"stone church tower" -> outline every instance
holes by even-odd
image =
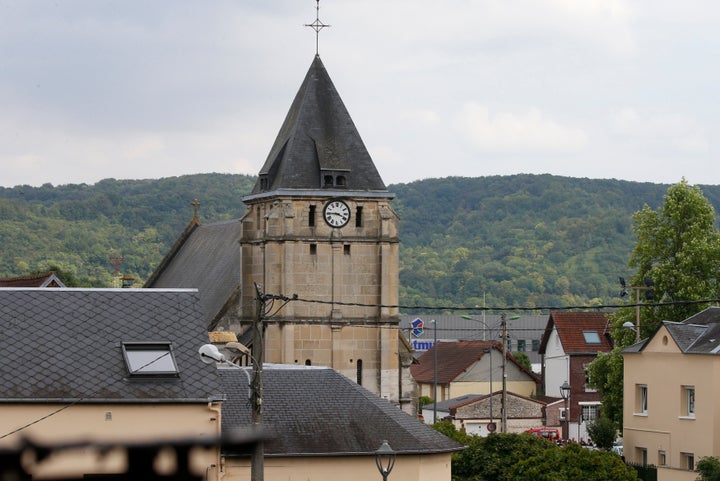
[[[394,195],[388,192],[319,56],[315,57],[293,102],[251,194],[242,199],[249,209],[241,221],[240,248],[241,277],[240,324],[247,333],[255,316],[255,283],[267,294],[299,297],[265,319],[265,361],[275,363],[321,365],[329,366],[382,397],[400,403],[411,401],[402,372],[407,372],[408,358],[402,356],[403,347],[398,328],[398,306],[399,252],[398,218],[390,205]]]

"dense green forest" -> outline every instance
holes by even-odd
[[[618,276],[631,277],[626,265],[635,242],[631,216],[645,204],[655,209],[661,204],[668,185],[610,180],[592,180],[543,175],[517,175],[474,178],[431,179],[388,186],[396,195],[393,205],[401,219],[401,303],[406,306],[461,306],[526,307],[617,303]],[[124,257],[120,270],[141,282],[148,277],[193,216],[193,199],[200,200],[200,216],[203,223],[239,218],[245,210],[241,198],[251,190],[255,180],[252,176],[221,174],[200,174],[154,180],[104,180],[95,184],[0,188],[0,276],[8,277],[56,267],[74,274],[86,286],[112,286],[113,269],[109,257]],[[720,204],[720,186],[702,186],[703,194],[717,210]]]

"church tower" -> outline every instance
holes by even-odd
[[[399,264],[398,217],[390,206],[393,196],[383,182],[320,58],[316,55],[293,102],[251,194],[242,199],[249,209],[241,221],[241,322],[246,332],[255,316],[255,284],[260,285],[263,293],[299,297],[265,319],[265,362],[329,366],[384,398],[400,403],[409,401],[402,377],[403,365],[398,324],[398,304]]]

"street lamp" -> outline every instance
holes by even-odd
[[[433,326],[434,341],[433,342],[433,406],[433,424],[435,424],[437,420],[437,374],[438,366],[437,368],[438,360],[437,333],[437,325],[436,320],[432,319],[430,322]]]
[[[387,481],[388,476],[392,470],[394,466],[396,458],[396,454],[385,439],[375,454],[377,468],[382,476],[383,481]]]
[[[636,343],[640,342],[641,338],[640,329],[640,291],[645,291],[645,299],[650,300],[654,299],[654,281],[650,278],[645,278],[644,281],[645,286],[627,286],[625,279],[623,277],[619,277],[619,281],[621,286],[621,290],[619,294],[621,298],[628,295],[628,288],[636,291],[636,323],[635,327],[636,337]],[[627,328],[628,321],[622,326]]]
[[[483,352],[489,353],[490,357],[490,377],[489,384],[490,402],[490,406],[489,427],[494,426],[493,419],[494,412],[493,411],[493,351],[492,351],[493,347],[491,344],[491,347]]]
[[[566,380],[560,387],[560,392],[561,396],[564,401],[564,412],[565,428],[563,431],[563,440],[566,441],[568,440],[569,421],[568,402],[570,395],[571,387]]]

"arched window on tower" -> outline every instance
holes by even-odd
[[[357,384],[361,386],[362,386],[363,363],[363,362],[360,358],[356,362],[356,372]]]
[[[340,187],[344,187],[346,184],[346,180],[345,176],[341,175],[338,175],[336,179],[336,185]]]

